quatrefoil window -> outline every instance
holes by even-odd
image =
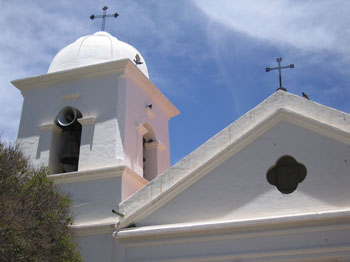
[[[285,194],[289,194],[295,191],[299,183],[300,183],[305,179],[307,172],[306,167],[302,164],[298,162],[291,156],[286,155],[282,157],[277,160],[276,164],[269,169],[266,174],[268,182],[272,185],[276,186],[280,192]]]

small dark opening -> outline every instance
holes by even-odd
[[[155,177],[157,176],[157,150],[149,146],[156,141],[156,137],[152,128],[148,123],[145,123],[144,126],[147,130],[147,132],[143,137],[143,177],[147,180],[151,180]]]
[[[276,186],[278,190],[282,193],[289,194],[295,191],[299,183],[300,183],[305,179],[307,172],[306,167],[302,164],[298,162],[291,156],[284,156],[279,158],[275,165],[270,168],[266,174],[268,182],[272,185]]]

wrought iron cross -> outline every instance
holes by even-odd
[[[105,29],[105,21],[107,17],[113,17],[115,18],[119,16],[119,14],[117,12],[113,14],[106,14],[106,10],[109,8],[106,6],[105,5],[102,9],[103,11],[103,15],[96,15],[96,16],[92,14],[90,17],[91,20],[94,20],[96,18],[102,18],[102,27],[101,31],[104,31]]]
[[[280,87],[276,90],[280,90],[287,91],[287,89],[283,87],[282,86],[282,80],[281,73],[281,69],[290,68],[294,68],[294,64],[290,64],[289,66],[281,66],[281,64],[282,58],[277,58],[276,60],[278,63],[278,67],[270,68],[265,68],[266,72],[268,72],[272,70],[278,69],[279,71],[279,81]]]

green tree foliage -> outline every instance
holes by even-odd
[[[53,184],[52,180],[47,177],[48,172],[45,168],[37,169],[32,168],[21,152],[16,146],[6,145],[0,141],[0,261],[33,261],[37,262],[46,261],[68,261],[81,261],[81,256],[76,250],[76,245],[72,242],[69,227],[72,221],[70,214],[70,205],[71,201],[69,197],[59,192],[58,188]]]

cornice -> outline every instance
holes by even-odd
[[[179,114],[179,110],[172,104],[150,80],[132,63],[130,59],[119,60],[72,69],[55,72],[33,77],[10,81],[14,86],[22,92],[29,89],[55,85],[79,79],[84,79],[106,75],[113,74],[124,74],[133,81],[147,94],[155,100],[168,116],[170,118]],[[69,96],[61,99],[73,99]],[[77,94],[73,94],[73,98],[75,98]]]
[[[220,230],[226,232],[239,230],[241,233],[235,237],[242,237],[242,233],[254,235],[255,237],[262,234],[260,229],[267,231],[273,228],[279,228],[285,231],[292,231],[295,233],[296,228],[302,228],[299,230],[303,232],[310,231],[326,231],[327,227],[331,231],[336,225],[337,229],[350,229],[350,210],[346,209],[347,210],[335,210],[313,213],[308,213],[296,215],[256,218],[240,220],[203,222],[175,224],[171,225],[163,225],[128,228],[122,229],[118,224],[117,229],[113,234],[114,237],[122,239],[127,238],[144,237],[148,237],[164,235],[181,234],[190,234],[202,232],[203,233],[212,231],[218,233]]]
[[[284,120],[304,128],[311,130],[315,132],[336,140],[341,141],[339,142],[350,144],[350,129],[346,130],[333,126],[328,123],[323,122],[315,119],[310,118],[304,115],[297,113],[285,108],[282,108],[277,111],[275,118],[271,119],[271,127],[280,121]]]
[[[76,120],[82,125],[90,125],[95,123],[96,119],[96,117],[83,117],[85,118],[80,118]]]
[[[133,63],[130,64],[133,66],[128,66],[125,70],[125,74],[145,93],[152,97],[154,101],[156,101],[158,104],[168,116],[170,118],[175,116],[179,114],[180,112],[160,91],[143,73],[139,73],[138,74],[139,70]]]
[[[124,174],[135,180],[136,180],[140,183],[144,185],[146,185],[149,181],[144,178],[138,174],[134,172],[134,171],[127,167],[126,166]]]
[[[93,65],[77,68],[55,72],[33,77],[16,80],[11,81],[12,84],[21,91],[27,90],[32,88],[36,88],[46,86],[50,86],[62,83],[79,79],[90,78],[109,74],[116,73],[122,73],[125,69],[128,64],[131,63],[129,59],[121,59],[123,60],[114,61]]]
[[[43,132],[49,131],[53,131],[58,134],[60,134],[62,131],[62,129],[58,127],[55,123],[51,122],[53,123],[47,123],[39,125],[40,132],[41,131],[45,131]]]
[[[126,166],[115,166],[113,167],[103,168],[87,170],[74,172],[66,173],[52,175],[48,176],[53,179],[55,184],[62,184],[76,182],[92,180],[100,179],[117,177],[121,177],[125,171],[129,173],[133,171],[129,170]]]
[[[72,231],[74,235],[81,236],[95,235],[104,234],[112,234],[115,229],[115,227],[116,223],[103,223],[99,224],[96,224],[80,226],[70,226],[70,228]]]

